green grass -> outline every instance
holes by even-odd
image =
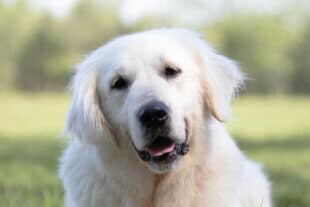
[[[65,95],[54,94],[38,95],[27,95],[0,93],[0,206],[11,207],[51,207],[62,206],[63,193],[61,185],[57,177],[57,167],[58,159],[64,147],[64,142],[59,136],[64,123],[64,118],[69,98]],[[253,159],[263,163],[268,174],[273,183],[273,196],[276,206],[283,207],[305,207],[310,206],[310,123],[310,97],[241,97],[233,104],[234,116],[232,121],[227,124],[229,129],[237,140],[243,151]]]
[[[244,97],[236,101],[233,106],[235,116],[228,127],[235,137],[243,151],[252,158],[264,164],[266,170],[273,184],[273,195],[275,206],[282,207],[306,207],[310,206],[310,123],[310,97]]]
[[[64,122],[65,113],[68,103],[68,98],[64,95],[51,94],[47,95],[28,95],[6,94],[0,94],[0,193],[0,206],[7,207],[51,207],[62,206],[63,193],[60,182],[57,177],[57,170],[58,158],[64,146],[63,141],[59,136]]]

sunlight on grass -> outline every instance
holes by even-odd
[[[64,124],[65,113],[67,108],[68,102],[68,96],[61,94],[35,95],[31,94],[26,95],[16,94],[0,94],[0,111],[1,115],[0,120],[1,123],[0,128],[0,134],[6,136],[12,136],[21,138],[25,138],[29,135],[30,136],[34,135],[53,136],[58,136],[59,133]]]
[[[33,207],[37,206],[46,207],[62,206],[63,192],[57,176],[58,159],[64,147],[64,140],[58,137],[64,124],[65,113],[68,107],[69,101],[68,96],[63,94],[27,95],[0,93],[0,202],[0,206],[11,207],[25,206]],[[310,149],[310,122],[306,120],[310,115],[310,97],[240,97],[233,103],[234,118],[227,125],[243,151],[253,159],[262,163],[273,183],[273,196],[276,206],[283,207],[303,207],[310,206]]]
[[[310,116],[310,98],[300,97],[293,97],[289,98],[285,97],[265,97],[261,98],[255,97],[242,97],[234,101],[233,106],[234,115],[233,119],[229,122],[228,126],[234,134],[241,135],[241,136],[256,139],[269,139],[270,137],[282,139],[283,137],[302,136],[306,134],[310,135],[310,121],[308,120]]]
[[[242,150],[253,159],[259,161],[264,165],[268,175],[273,183],[273,196],[276,206],[283,207],[303,207],[310,206],[310,197],[305,195],[310,195],[310,123],[308,119],[310,116],[310,97],[242,97],[234,102],[233,106],[234,114],[233,120],[227,124],[229,129],[237,140]]]

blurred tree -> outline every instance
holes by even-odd
[[[124,33],[131,33],[137,31],[141,31],[151,29],[153,29],[165,27],[169,28],[170,27],[177,27],[178,23],[178,22],[172,19],[165,16],[160,17],[156,16],[148,15],[149,16],[145,16],[138,21],[131,25],[124,26]]]
[[[206,34],[215,38],[218,48],[225,54],[239,62],[243,70],[249,78],[247,82],[247,91],[251,92],[268,93],[282,93],[287,91],[290,86],[288,82],[291,68],[286,55],[287,49],[290,45],[292,41],[292,35],[289,29],[286,27],[281,18],[265,16],[264,17],[252,15],[253,16],[240,16],[227,19],[211,28],[211,32]]]
[[[114,4],[109,1],[87,0],[80,0],[73,9],[66,22],[67,34],[69,42],[71,48],[83,53],[88,52],[98,47],[107,41],[121,33],[122,28],[121,24],[119,20],[118,14]]]
[[[53,77],[54,72],[53,74],[52,70],[58,70],[57,67],[64,66],[61,64],[57,65],[59,58],[63,56],[66,52],[67,47],[66,42],[61,33],[58,33],[57,28],[56,22],[49,16],[45,16],[41,21],[39,25],[21,51],[17,59],[17,65],[18,69],[16,75],[16,85],[18,89],[27,91],[32,90],[42,90],[51,88],[52,89],[59,88],[58,84],[62,82],[63,78],[61,77],[67,77],[65,73],[60,76]]]
[[[179,26],[184,25],[184,19],[175,16],[171,15],[156,16],[149,14],[132,25],[123,25],[119,18],[119,7],[122,0],[79,0],[68,15],[62,19],[46,15],[46,11],[39,12],[30,9],[28,0],[17,0],[16,3],[6,4],[0,0],[0,37],[1,41],[0,54],[0,89],[16,88],[22,90],[62,89],[67,83],[74,64],[80,61],[82,55],[91,51],[118,35],[125,33],[161,27]],[[309,66],[310,30],[309,21],[305,31],[301,33],[304,24],[297,28],[289,24],[287,12],[276,16],[245,14],[228,15],[219,22],[205,26],[200,22],[190,27],[196,27],[223,53],[239,62],[249,79],[247,83],[247,92],[272,93],[303,92],[307,94],[310,90],[310,74]],[[182,1],[186,5],[191,5],[191,10],[201,11],[200,5],[205,5],[204,0],[196,0],[188,4]],[[306,17],[299,17],[298,22]]]
[[[292,66],[294,70],[292,71],[291,76],[292,92],[297,93],[305,93],[310,94],[310,22],[308,19],[308,21],[304,30],[304,31],[297,42],[293,47],[289,54],[289,58],[290,58],[292,62]]]
[[[93,1],[80,0],[73,9],[71,14],[64,20],[56,21],[52,16],[46,16],[42,18],[38,26],[20,52],[17,62],[18,66],[16,77],[16,85],[19,90],[49,90],[62,89],[68,82],[69,77],[72,72],[72,66],[77,62],[81,55],[90,51],[98,47],[106,41],[120,33],[120,24],[115,10],[108,8],[114,4],[109,5],[103,4],[99,1],[91,0]]]
[[[1,42],[0,53],[0,89],[8,89],[14,87],[14,83],[16,68],[16,59],[19,51],[24,45],[28,37],[32,32],[38,21],[38,14],[34,12],[29,9],[27,0],[18,0],[15,4],[9,5],[4,3],[0,0],[0,38]]]

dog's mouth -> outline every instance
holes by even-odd
[[[175,159],[179,155],[183,156],[183,155],[187,154],[189,150],[189,146],[186,142],[186,141],[182,143],[176,143],[171,139],[168,137],[158,137],[154,142],[147,146],[144,150],[140,151],[137,151],[140,158],[144,161],[152,161],[156,162],[165,161],[163,160],[171,161]]]
[[[148,161],[159,162],[163,161],[167,162],[175,160],[178,156],[183,156],[187,154],[189,150],[189,144],[187,143],[188,139],[188,129],[187,124],[186,122],[185,135],[186,133],[186,138],[184,142],[182,143],[176,143],[173,138],[172,138],[168,136],[159,136],[142,150],[139,150],[135,148],[141,160],[148,162]]]
[[[170,139],[165,137],[161,137],[163,136],[159,137],[155,140],[155,141],[145,148],[145,151],[149,153],[152,157],[158,157],[171,152],[174,150],[176,144]]]

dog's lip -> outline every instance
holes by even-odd
[[[144,147],[144,149],[140,150],[136,148],[135,144],[132,141],[132,144],[135,150],[138,154],[140,159],[146,162],[152,161],[155,162],[160,162],[164,160],[170,160],[170,161],[174,159],[179,155],[183,156],[188,153],[190,147],[188,143],[189,129],[189,124],[187,119],[186,118],[184,119],[185,123],[185,141],[182,143],[176,143],[176,142],[172,140],[173,144],[170,146],[166,145],[165,149],[159,150],[158,151],[158,156],[156,156],[157,152],[150,150],[149,146]],[[167,138],[171,139],[170,137]]]
[[[171,139],[167,137],[158,137],[156,140],[144,149],[147,152],[153,157],[157,157],[167,153],[169,153],[173,151],[175,147],[175,142]]]

